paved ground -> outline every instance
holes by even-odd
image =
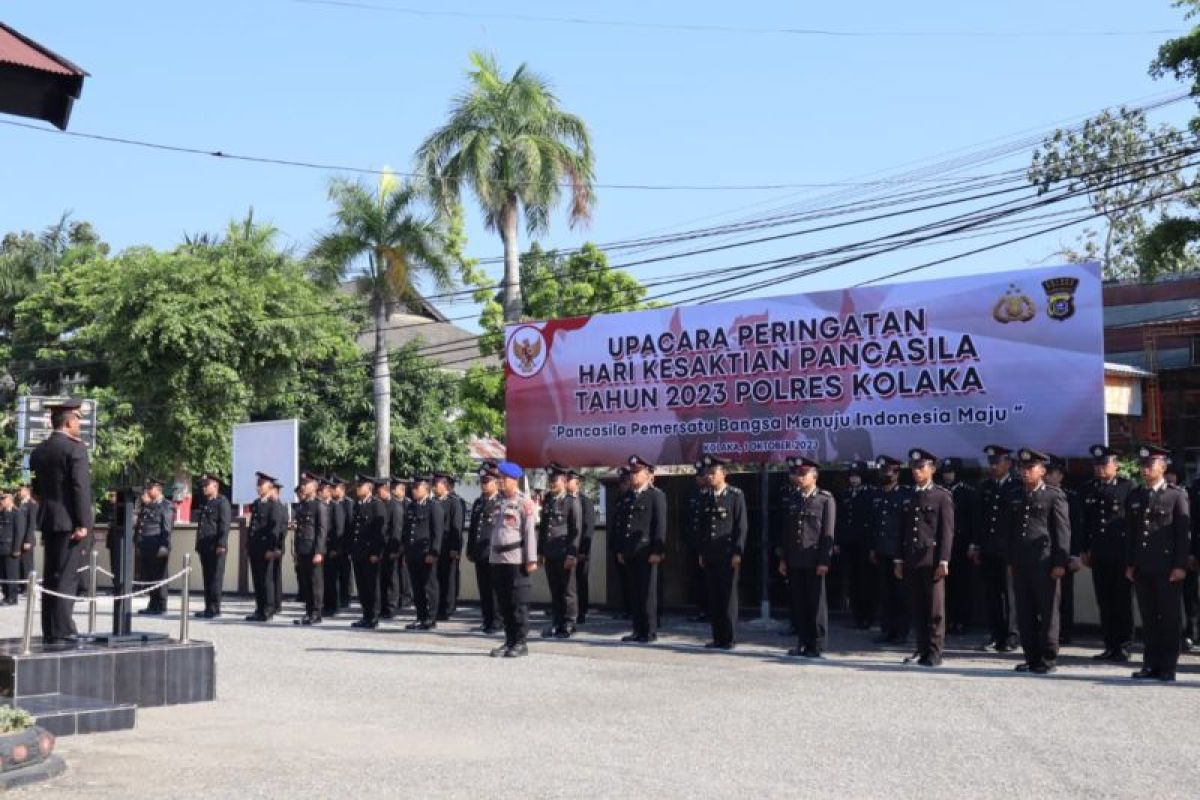
[[[1014,674],[1015,657],[982,656],[955,641],[946,666],[934,672],[898,664],[903,652],[874,649],[864,634],[836,627],[833,656],[819,665],[780,658],[787,639],[743,625],[745,644],[732,654],[703,651],[703,627],[674,621],[657,646],[620,645],[620,624],[601,620],[573,642],[535,642],[527,660],[492,660],[485,653],[496,641],[469,633],[469,619],[418,635],[395,623],[373,633],[351,630],[343,618],[309,630],[278,621],[266,626],[243,623],[244,603],[229,603],[226,619],[192,625],[192,637],[217,643],[218,702],[139,711],[134,731],[62,739],[58,748],[70,766],[62,778],[15,793],[19,797],[170,798],[549,797],[922,797],[1196,797],[1200,788],[1200,658],[1185,656],[1179,684],[1145,686],[1128,681],[1129,668],[1092,665],[1084,648],[1070,648],[1058,675],[1042,678]],[[20,610],[0,609],[0,637],[19,634]],[[177,616],[138,622],[137,629],[176,631]]]

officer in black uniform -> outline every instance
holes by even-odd
[[[1192,548],[1190,539],[1191,523],[1188,497],[1183,489],[1165,481],[1164,474],[1169,463],[1169,451],[1156,446],[1144,445],[1139,448],[1139,462],[1143,485],[1131,490],[1126,509],[1128,528],[1127,577],[1134,585],[1142,621],[1145,646],[1142,668],[1131,676],[1136,679],[1155,679],[1166,682],[1174,681],[1180,652],[1181,606],[1181,589]]]
[[[980,649],[1007,652],[1015,649],[1018,639],[1015,604],[1008,567],[1009,535],[1005,527],[1008,519],[1006,512],[1013,495],[1021,492],[1020,486],[1012,477],[1012,450],[996,445],[988,445],[984,449],[991,475],[979,485],[978,517],[974,530],[975,537],[970,544],[969,554],[978,569],[982,594],[982,604],[987,616],[990,636]]]
[[[417,619],[405,626],[410,630],[431,630],[437,627],[436,618],[439,600],[438,583],[438,559],[443,550],[444,528],[444,505],[431,497],[430,485],[432,480],[429,476],[415,476],[411,483],[412,497],[407,509],[402,537],[404,555],[411,577]]]
[[[579,500],[581,511],[581,527],[579,548],[576,561],[575,574],[578,612],[575,621],[576,625],[585,625],[589,604],[589,568],[595,525],[595,508],[592,500],[583,489],[583,475],[575,470],[570,470],[568,477],[568,491]]]
[[[397,571],[394,564],[389,561],[388,540],[395,523],[391,476],[380,476],[375,478],[374,495],[383,505],[385,517],[384,525],[385,545],[377,570],[379,582],[377,598],[379,619],[391,620],[395,618],[395,607],[398,601],[399,585],[396,579]]]
[[[376,478],[360,474],[356,478],[356,496],[345,544],[352,560],[362,613],[360,619],[352,623],[351,627],[373,629],[378,626],[378,608],[379,564],[384,552],[386,532],[386,510],[383,503],[375,495]]]
[[[709,481],[704,459],[695,463],[695,482],[684,501],[681,516],[679,530],[682,543],[690,556],[688,560],[689,592],[697,612],[688,620],[692,622],[707,622],[710,603],[708,588],[703,565],[703,542],[704,538],[700,516],[700,509],[709,488]]]
[[[1068,565],[1071,533],[1068,502],[1062,491],[1046,484],[1044,478],[1050,455],[1023,447],[1018,454],[1021,479],[1021,490],[1013,493],[1008,497],[1006,528],[1009,536],[1009,562],[1012,570],[1013,588],[1018,614],[1018,626],[1025,662],[1015,667],[1018,671],[1046,674],[1055,671],[1058,647],[1060,581]]]
[[[354,491],[348,482],[339,487],[335,482],[333,502],[341,504],[343,511],[344,525],[341,537],[343,548],[341,568],[338,581],[337,608],[343,610],[350,607],[354,581],[353,570],[353,559],[348,547],[348,538],[355,502]]]
[[[549,482],[549,489],[542,500],[538,529],[539,537],[538,548],[547,578],[551,599],[551,624],[542,631],[542,638],[569,638],[575,633],[575,620],[578,615],[574,569],[576,565],[582,522],[582,510],[578,499],[567,491],[568,469],[556,463],[546,466]]]
[[[1071,534],[1070,541],[1069,558],[1066,571],[1060,580],[1059,603],[1059,629],[1058,642],[1059,648],[1071,644],[1074,628],[1074,575],[1082,569],[1081,552],[1082,502],[1079,493],[1063,485],[1067,467],[1065,460],[1049,452],[1049,461],[1046,466],[1045,482],[1048,486],[1061,490],[1067,499]]]
[[[1078,539],[1083,564],[1091,569],[1093,585],[1099,613],[1104,650],[1092,658],[1096,660],[1124,663],[1129,660],[1133,639],[1132,583],[1124,576],[1128,554],[1128,526],[1125,516],[1128,498],[1134,487],[1133,482],[1118,474],[1119,451],[1103,445],[1095,445],[1089,449],[1093,457],[1094,478],[1085,486],[1082,504],[1082,523]]]
[[[481,625],[478,630],[486,635],[496,631],[496,600],[490,565],[490,545],[489,532],[494,526],[498,506],[499,476],[496,462],[488,460],[481,463],[477,474],[480,482],[480,496],[474,501],[470,513],[465,554],[474,566],[480,601]]]
[[[18,489],[16,498],[18,510],[22,513],[19,522],[20,549],[19,570],[19,577],[23,582],[34,568],[34,549],[36,545],[36,533],[38,526],[38,504],[32,497],[29,484],[22,484]],[[18,587],[22,595],[25,591],[25,586]]]
[[[869,465],[863,461],[854,461],[847,466],[848,487],[837,496],[836,532],[835,539],[846,586],[854,627],[863,630],[869,629],[874,622],[879,582],[878,575],[870,560],[875,531],[874,508],[875,489],[865,483]]]
[[[659,566],[665,552],[668,521],[666,495],[653,484],[653,465],[635,455],[630,457],[627,462],[630,475],[630,495],[626,527],[623,533],[622,549],[617,559],[628,568],[632,587],[632,633],[622,638],[623,642],[649,643],[657,640]]]
[[[778,570],[787,580],[790,595],[792,623],[798,635],[798,646],[789,650],[788,655],[820,659],[827,630],[827,607],[824,599],[825,581],[829,571],[836,528],[836,501],[830,493],[818,488],[819,463],[806,458],[788,457],[789,470],[798,477],[794,490],[785,494],[782,531],[780,541],[781,555]]]
[[[622,465],[616,471],[617,480],[613,503],[611,533],[608,543],[611,560],[610,567],[616,576],[621,606],[616,618],[622,620],[631,619],[631,611],[633,607],[633,592],[630,570],[622,559],[624,544],[627,537],[633,498],[629,480],[629,469]]]
[[[968,554],[970,542],[974,539],[973,526],[978,518],[977,505],[978,499],[976,490],[959,479],[962,467],[961,460],[957,458],[942,458],[939,467],[941,484],[950,492],[954,502],[954,517],[955,527],[948,574],[945,580],[947,631],[953,635],[965,634],[972,623],[974,599],[973,567]]]
[[[311,473],[304,473],[301,482],[302,495],[292,525],[294,530],[293,550],[299,593],[305,608],[304,616],[292,623],[299,625],[312,625],[322,623],[323,594],[324,590],[323,563],[327,549],[327,541],[331,515],[328,505],[318,497],[319,476]]]
[[[347,528],[346,510],[343,503],[345,482],[340,476],[333,474],[326,479],[329,489],[329,498],[330,526],[326,541],[327,552],[323,565],[323,577],[324,583],[322,617],[336,617],[339,606],[339,595],[343,582],[343,570],[347,563],[346,554],[343,543]]]
[[[1200,511],[1191,515],[1193,552],[1189,560],[1189,565],[1183,584],[1185,621],[1181,647],[1185,653],[1193,650],[1196,642],[1200,642],[1200,577]],[[1189,509],[1200,507],[1200,477],[1196,477],[1188,489]]]
[[[407,478],[392,476],[389,482],[390,497],[387,503],[388,517],[386,531],[386,544],[384,557],[380,563],[381,577],[381,619],[393,619],[398,609],[404,608],[406,584],[402,542],[403,525],[408,503],[407,492]]]
[[[272,500],[275,478],[259,471],[256,475],[258,497],[251,505],[251,511],[247,549],[256,604],[255,612],[244,619],[248,621],[268,622],[279,610],[276,602],[275,571],[272,564],[287,532],[287,519],[283,507]]]
[[[880,474],[881,485],[875,494],[873,518],[876,526],[875,544],[870,555],[882,582],[880,609],[880,635],[875,641],[880,644],[902,644],[907,641],[911,624],[907,589],[895,573],[894,560],[900,554],[901,512],[912,492],[912,487],[899,484],[900,462],[890,456],[882,455],[875,462]]]
[[[165,579],[170,548],[170,539],[175,516],[173,504],[162,496],[162,482],[151,477],[145,483],[144,489],[148,500],[142,504],[135,522],[135,541],[137,545],[137,557],[142,581],[149,584]],[[150,591],[148,605],[137,613],[146,615],[160,615],[166,612],[166,586],[161,586]]]
[[[220,616],[221,599],[229,532],[232,519],[232,509],[229,500],[219,492],[223,481],[215,474],[205,474],[200,478],[202,497],[197,520],[196,548],[201,564],[204,588],[204,611],[196,612],[195,616],[208,619]]]
[[[914,486],[902,507],[898,553],[894,560],[895,576],[906,583],[911,595],[911,605],[916,636],[916,652],[905,661],[927,667],[940,667],[944,647],[945,629],[946,579],[949,573],[955,527],[955,507],[952,493],[932,480],[939,460],[925,449],[915,448],[909,454]]]
[[[287,528],[286,523],[283,534],[277,541],[277,547],[273,554],[271,562],[273,573],[274,590],[275,594],[274,605],[276,612],[282,610],[283,604],[283,564],[287,535]],[[282,499],[283,482],[276,478],[272,483],[271,501],[278,507],[278,511],[285,521],[290,521],[289,508]]]
[[[13,494],[9,489],[0,489],[0,577],[4,582],[0,587],[3,593],[3,605],[14,605],[18,603],[17,584],[19,580],[20,538],[18,534],[19,523],[23,514],[15,505]]]
[[[738,579],[748,531],[748,517],[744,492],[726,482],[726,461],[711,455],[705,455],[700,463],[707,485],[695,514],[695,544],[698,554],[697,559],[705,577],[708,609],[707,617],[712,627],[712,639],[705,648],[729,650],[734,649],[738,606]]]
[[[464,543],[464,529],[466,510],[465,501],[455,493],[455,478],[444,472],[434,474],[434,497],[441,506],[444,527],[442,544],[437,566],[438,597],[437,620],[445,621],[456,611],[459,589],[460,558]]]

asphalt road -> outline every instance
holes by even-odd
[[[311,629],[290,625],[296,608],[267,626],[241,622],[247,604],[229,602],[225,619],[192,624],[192,637],[216,642],[219,698],[215,703],[139,710],[136,730],[59,740],[69,771],[55,781],[16,791],[13,797],[170,798],[549,797],[769,797],[814,798],[1120,797],[1193,798],[1200,794],[1200,657],[1185,656],[1176,685],[1143,685],[1127,679],[1131,668],[1091,663],[1088,648],[1069,648],[1058,674],[1041,678],[1011,672],[1019,658],[970,651],[975,640],[952,640],[945,667],[933,671],[900,665],[904,651],[874,649],[866,634],[835,627],[831,657],[816,664],[781,657],[790,640],[743,624],[743,645],[731,653],[704,651],[705,627],[672,619],[657,646],[621,645],[622,624],[600,619],[574,641],[532,641],[529,659],[488,659],[496,640],[471,633],[469,617],[428,633],[405,632],[400,621],[373,632],[351,630],[345,617]],[[19,608],[0,609],[0,636],[17,636],[21,625]],[[136,622],[138,630],[177,631],[177,616]]]

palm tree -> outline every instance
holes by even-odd
[[[515,322],[521,317],[519,218],[523,210],[527,232],[533,236],[548,230],[550,211],[558,204],[564,187],[570,190],[569,222],[572,226],[587,222],[595,201],[593,189],[593,158],[589,131],[581,118],[562,110],[547,81],[522,64],[507,80],[493,57],[473,51],[470,58],[474,68],[468,72],[470,89],[453,102],[448,121],[426,139],[417,152],[418,164],[444,208],[458,201],[462,184],[466,184],[478,199],[488,228],[499,232],[503,243],[505,267],[503,293],[504,321]]]
[[[333,228],[319,239],[312,252],[323,278],[341,281],[348,277],[351,265],[365,257],[366,267],[357,273],[356,288],[360,296],[365,297],[374,322],[373,394],[376,422],[376,474],[390,475],[391,407],[391,368],[384,329],[396,306],[417,300],[416,278],[424,274],[439,288],[450,288],[454,282],[452,259],[448,253],[447,231],[439,220],[422,214],[418,206],[425,192],[414,183],[399,181],[393,173],[385,172],[376,191],[363,184],[337,179],[330,184],[329,196],[335,206]]]

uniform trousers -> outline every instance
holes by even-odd
[[[216,544],[204,544],[202,549],[198,549],[198,554],[201,566],[204,590],[204,605],[206,613],[220,613],[221,598],[225,564],[225,553],[216,554]]]
[[[5,552],[0,552],[0,576],[6,583],[2,584],[3,599],[7,602],[16,600],[18,595],[18,586],[16,582],[20,580],[19,571],[20,571],[19,556],[15,557],[8,555],[10,549]],[[13,583],[6,582],[11,580]]]
[[[439,593],[438,588],[438,572],[436,564],[427,564],[425,560],[426,552],[418,550],[411,550],[406,553],[406,558],[413,588],[413,593],[417,622],[427,622],[433,620],[437,613]]]
[[[735,644],[736,621],[738,616],[738,585],[739,569],[732,566],[732,554],[722,554],[713,560],[706,559],[702,572],[705,580],[707,607],[707,615],[711,628],[713,641],[721,647]]]
[[[369,556],[356,554],[353,558],[353,566],[360,604],[362,611],[361,621],[368,623],[376,623],[378,619],[377,595],[379,576],[379,561],[372,563]]]
[[[271,562],[266,559],[264,552],[250,550],[249,558],[252,582],[255,594],[256,614],[269,618],[278,611],[275,601],[276,594],[275,585],[275,572]]]
[[[1093,556],[1091,560],[1092,579],[1099,613],[1103,641],[1105,650],[1116,650],[1127,654],[1132,646],[1134,626],[1132,600],[1133,586],[1125,574],[1126,565],[1123,560],[1102,559]]]
[[[140,580],[146,583],[157,583],[166,577],[168,557],[159,557],[157,548],[152,549],[139,550],[137,559],[140,570]],[[166,604],[167,586],[160,586],[148,592],[148,610],[161,612],[166,610]]]
[[[397,606],[399,594],[399,582],[400,558],[391,554],[386,554],[381,557],[379,564],[379,612],[384,617],[390,617],[394,615]]]
[[[847,583],[847,590],[852,617],[858,627],[868,627],[873,623],[876,611],[878,588],[879,583],[876,570],[869,557],[869,548],[861,544],[853,543],[841,547],[841,557]]]
[[[658,625],[659,571],[658,565],[649,563],[649,551],[641,550],[625,557],[626,565],[629,569],[632,595],[631,615],[633,634],[640,637],[656,637]]]
[[[474,561],[475,576],[479,594],[482,623],[483,627],[491,629],[495,626],[496,618],[495,592],[493,584],[493,573],[492,566],[485,558]]]
[[[1059,580],[1051,576],[1052,563],[1049,559],[1025,560],[1018,559],[1013,568],[1013,586],[1018,612],[1018,624],[1021,645],[1028,665],[1053,665],[1057,658],[1060,620],[1059,613]]]
[[[892,558],[881,556],[877,568],[882,576],[882,586],[880,606],[880,615],[881,633],[890,639],[903,640],[908,638],[911,622],[911,616],[909,608],[909,592],[902,579],[896,578]]]
[[[82,565],[85,548],[90,541],[90,536],[81,541],[71,541],[71,532],[43,531],[44,569],[43,586],[58,593],[72,597],[78,594],[79,578],[78,568]],[[44,638],[63,638],[74,635],[77,631],[72,617],[74,601],[43,594],[42,599],[42,630]]]
[[[437,601],[437,615],[439,619],[445,619],[456,611],[459,587],[459,581],[460,559],[444,554],[438,558],[436,566],[436,577],[438,590]]]
[[[984,593],[983,602],[987,617],[991,641],[998,644],[1014,644],[1017,640],[1018,618],[1011,578],[1008,568],[1008,561],[1004,556],[983,554],[980,567],[982,589]]]
[[[574,624],[578,612],[574,569],[567,569],[564,559],[546,559],[545,569],[551,597],[551,612],[552,626],[557,630],[562,630]]]
[[[1140,569],[1136,571],[1134,584],[1142,620],[1144,647],[1144,666],[1161,674],[1174,675],[1180,654],[1181,602],[1182,581],[1170,583],[1167,572],[1151,572]]]
[[[946,622],[946,579],[934,580],[935,566],[914,566],[906,565],[904,569],[905,580],[909,586],[912,608],[912,623],[916,640],[916,652],[920,657],[929,659],[936,664],[941,662],[944,646]]]
[[[973,620],[975,567],[964,552],[951,557],[948,576],[944,579],[946,583],[945,590],[946,620],[951,626],[969,628]]]
[[[1197,622],[1200,615],[1200,573],[1190,570],[1186,574],[1182,583],[1183,619],[1183,637],[1194,640],[1197,638]],[[1193,510],[1193,513],[1200,513],[1200,510]]]
[[[502,563],[492,563],[490,569],[493,586],[495,590],[497,603],[503,621],[505,634],[505,646],[512,647],[525,644],[528,636],[529,622],[529,601],[531,590],[531,581],[529,576],[524,573],[525,565]]]
[[[300,596],[305,608],[305,616],[311,618],[321,618],[323,609],[324,587],[323,564],[312,564],[312,554],[297,555],[296,570]]]
[[[787,576],[791,605],[792,622],[797,632],[799,649],[811,652],[821,652],[824,647],[828,626],[825,596],[825,577],[816,575],[815,567],[789,566]]]
[[[581,556],[576,560],[575,575],[578,608],[576,619],[576,624],[585,624],[589,606],[589,573],[590,557]]]

